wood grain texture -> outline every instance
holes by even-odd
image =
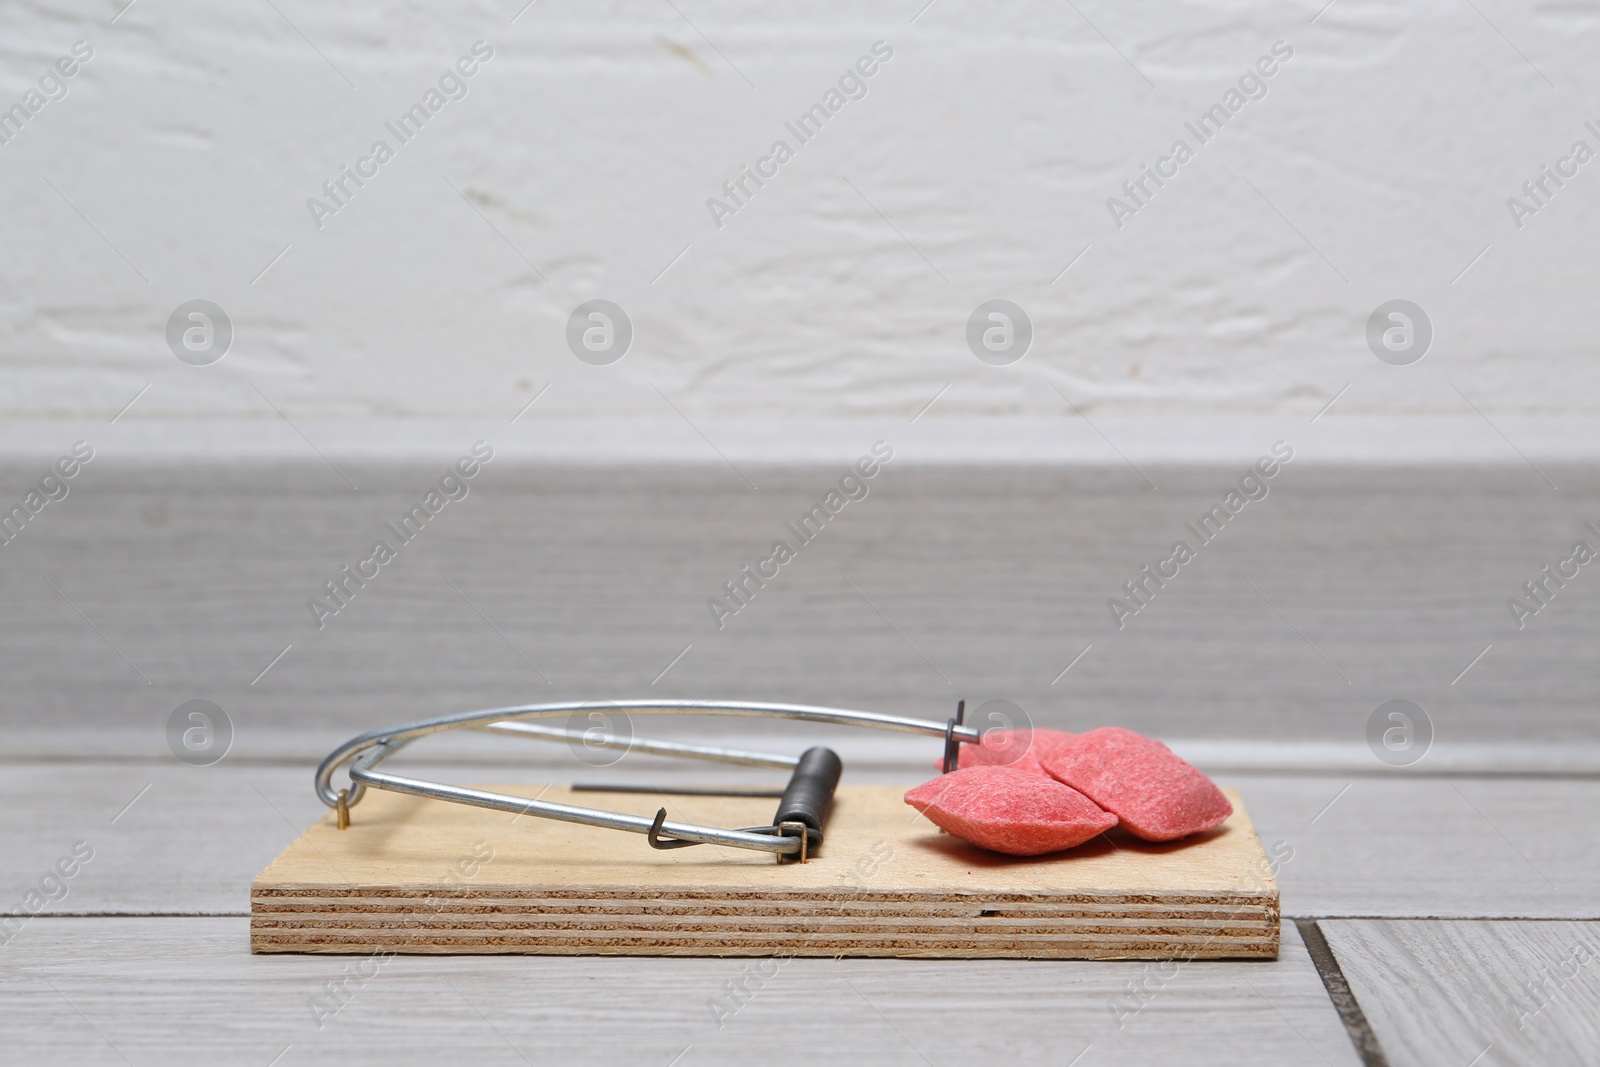
[[[1223,775],[1218,781],[1239,790],[1270,858],[1280,861],[1277,876],[1285,916],[1600,918],[1600,782],[1575,779],[1410,779],[1403,776],[1354,778],[1306,773],[1297,776]],[[149,913],[248,914],[250,880],[299,833],[328,812],[311,792],[311,767],[255,766],[230,758],[211,768],[185,768],[171,760],[0,765],[0,900],[10,907],[75,840],[88,840],[97,854],[52,913],[132,914]],[[397,761],[395,766],[456,783],[493,777],[518,782],[596,780],[781,784],[782,776],[630,758],[607,770],[584,769],[560,749],[523,767]],[[915,784],[933,774],[929,766],[852,764],[847,758],[845,784]],[[112,825],[113,818],[148,784],[151,788]]]
[[[1279,937],[1278,891],[1239,795],[1233,815],[1217,830],[1179,842],[1152,845],[1116,831],[1064,853],[1020,859],[983,851],[943,833],[902,802],[900,787],[841,786],[837,792],[823,851],[806,864],[778,863],[769,855],[713,846],[654,852],[636,835],[369,790],[342,832],[329,814],[291,844],[251,885],[252,947],[256,952],[397,952],[757,956],[883,956],[951,958],[1167,959],[1276,957]],[[671,820],[735,827],[769,823],[774,804],[764,799],[573,792],[565,787],[486,787],[497,791],[648,816],[664,805]]]
[[[1292,925],[1286,928],[1279,960],[1163,964],[1076,961],[791,959],[764,973],[759,960],[500,956],[388,958],[367,980],[357,980],[368,958],[250,954],[244,918],[151,918],[41,919],[5,951],[0,991],[0,1048],[12,1063],[265,1065],[289,1046],[277,1067],[306,1064],[611,1064],[676,1065],[863,1063],[902,1065],[985,1063],[1000,1054],[1011,1062],[1093,1065],[1262,1065],[1311,1062],[1354,1067],[1352,1048]],[[319,1026],[317,1004],[343,1004]]]
[[[1600,1062],[1600,923],[1551,921],[1397,921],[1325,920],[1320,925],[1393,1067],[1437,1065],[1488,1067],[1582,1067]]]
[[[1140,462],[1160,491],[1106,450],[1101,461],[989,467],[920,462],[911,444],[789,565],[720,631],[705,604],[838,480],[844,463],[752,464],[757,492],[707,450],[713,464],[616,465],[498,460],[319,631],[306,601],[363,555],[481,431],[429,460],[358,455],[347,463],[358,494],[285,427],[276,460],[123,459],[109,441],[71,490],[3,551],[0,722],[11,755],[164,755],[166,717],[188,698],[214,699],[233,716],[241,756],[316,759],[344,738],[379,724],[539,699],[664,696],[793,700],[942,718],[957,697],[1013,700],[1039,725],[1073,729],[1115,723],[1167,738],[1328,739],[1362,745],[1367,718],[1382,701],[1404,695],[1440,720],[1440,741],[1599,742],[1600,674],[1590,668],[1600,601],[1582,578],[1519,632],[1505,602],[1600,514],[1600,479],[1590,467],[1557,470],[1560,498],[1526,468],[1378,462],[1319,466],[1311,444],[1201,555],[1120,631],[1105,604],[1239,478],[1243,463]],[[35,458],[0,463],[0,482],[24,485],[39,475]],[[1451,683],[1491,642],[1494,647],[1453,687]]]

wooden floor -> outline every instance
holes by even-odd
[[[1139,433],[1109,422],[1061,424],[1007,424],[1004,440],[963,438],[936,420],[760,443],[719,425],[645,441],[658,468],[616,454],[618,434],[518,425],[415,430],[376,443],[333,427],[304,427],[326,459],[285,426],[141,430],[134,420],[49,434],[93,440],[99,457],[0,559],[0,913],[42,905],[30,920],[0,920],[0,1064],[714,1064],[1266,1064],[1592,1065],[1600,1062],[1600,689],[1600,579],[1585,571],[1520,631],[1505,603],[1600,517],[1600,434],[1540,442],[1534,426],[1506,425],[1528,462],[1485,425],[1387,436],[1334,415],[1315,424]],[[1157,964],[1063,961],[251,955],[250,879],[325,811],[310,787],[315,761],[353,733],[452,710],[643,694],[832,704],[942,719],[958,697],[1014,700],[1038,726],[1126,725],[1171,740],[1241,795],[1277,868],[1284,926],[1277,960]],[[1278,436],[1300,450],[1283,476],[1121,631],[1104,606]],[[900,450],[870,491],[719,631],[704,606],[881,435]],[[472,487],[319,631],[305,604],[483,435],[503,451]],[[712,773],[633,757],[610,769],[444,739],[395,762],[460,782],[699,781]],[[938,743],[841,736],[847,783],[912,785],[930,775]],[[1368,716],[1396,697],[1419,702],[1433,718],[1433,747],[1417,766],[1387,769],[1367,749]],[[190,699],[215,700],[233,717],[233,749],[214,767],[183,766],[167,751],[167,718]],[[0,427],[0,476],[23,487],[58,453],[38,429]],[[816,731],[741,738],[714,724],[728,743],[798,753]],[[804,443],[806,463],[778,462]]]
[[[80,840],[94,853],[66,883],[66,895],[20,928],[0,955],[0,1061],[13,1062],[293,1064],[359,1061],[428,1064],[467,1057],[486,1063],[722,1063],[828,1061],[953,1064],[983,1061],[999,1047],[1020,1062],[1280,1064],[1558,1064],[1600,1060],[1600,783],[1590,779],[1234,774],[1220,777],[1246,799],[1269,853],[1278,856],[1285,926],[1278,960],[1177,965],[1051,961],[783,960],[473,957],[251,956],[247,897],[251,877],[325,811],[311,792],[309,767],[239,761],[192,769],[170,761],[83,761],[0,765],[0,890],[12,905]],[[621,769],[650,781],[706,780],[705,770],[633,758]],[[925,773],[919,763],[851,768],[849,781],[913,783]],[[416,764],[417,772],[464,781],[481,767]],[[539,760],[520,772],[529,780],[550,779],[552,764]],[[749,770],[727,780],[761,781]]]

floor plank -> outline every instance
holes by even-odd
[[[1279,878],[1285,916],[1600,918],[1600,782],[1576,779],[1400,779],[1301,774],[1293,776],[1221,775],[1219,781],[1241,791]],[[0,765],[0,901],[11,907],[77,839],[89,842],[95,854],[51,913],[246,914],[250,879],[325,810],[311,792],[311,767],[265,766],[226,761],[209,768],[188,768],[170,760]],[[610,780],[707,781],[709,768],[644,760],[578,774],[563,752],[561,761],[533,761],[522,767],[395,763],[458,782]],[[846,782],[913,784],[932,774],[931,768],[848,765]],[[771,781],[759,771],[726,771],[720,781]]]
[[[40,918],[0,953],[0,1045],[15,1062],[259,1064],[372,1063],[631,1063],[661,1065],[850,1062],[893,1064],[960,1064],[1005,1059],[1095,1066],[1120,1064],[1357,1064],[1353,1049],[1293,926],[1286,925],[1280,960],[1243,963],[1139,964],[1041,961],[718,960],[515,957],[251,957],[244,918]],[[348,972],[341,1009],[317,1022],[335,1002],[324,988]],[[729,999],[740,982],[750,993]]]
[[[1600,781],[1592,779],[1351,777],[1306,775],[1297,777],[1221,776],[1245,796],[1269,855],[1282,856],[1278,872],[1285,916],[1600,918]]]
[[[1410,1065],[1572,1067],[1600,1062],[1600,923],[1552,921],[1400,921],[1330,920],[1319,923],[1392,1066]]]

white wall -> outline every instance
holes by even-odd
[[[267,400],[299,418],[508,417],[551,382],[542,417],[674,417],[661,393],[692,417],[911,415],[950,384],[928,417],[1070,412],[1055,385],[1090,413],[1311,414],[1351,382],[1339,412],[1470,414],[1463,393],[1485,411],[1596,413],[1600,162],[1590,163],[1519,230],[1505,200],[1580,138],[1599,150],[1600,102],[1591,68],[1600,16],[1572,3],[1430,0],[1400,5],[1337,0],[1287,4],[933,3],[841,3],[759,7],[713,0],[588,4],[541,0],[510,23],[522,1],[338,5],[140,0],[111,24],[123,0],[0,7],[0,108],[15,102],[77,39],[91,42],[95,58],[0,151],[0,414],[107,419],[149,384],[126,418],[277,417]],[[1268,87],[1119,231],[1105,201],[1172,142],[1278,39],[1295,50]],[[878,39],[895,55],[747,207],[716,229],[704,203],[741,163],[752,163]],[[319,231],[305,201],[372,144],[477,39],[495,49],[463,100],[450,103]],[[1431,354],[1412,367],[1384,366],[1367,349],[1362,330],[1373,307],[1396,296],[1420,302],[1438,331]],[[1036,323],[1033,351],[1010,368],[979,363],[962,339],[968,312],[994,296],[1021,303]],[[224,306],[238,330],[232,353],[210,368],[179,364],[163,339],[168,313],[196,296]],[[609,368],[581,364],[563,343],[567,314],[595,296],[621,303],[636,324],[633,350]]]

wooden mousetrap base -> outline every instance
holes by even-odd
[[[254,952],[471,954],[488,953],[718,956],[1018,957],[1080,959],[1275,958],[1279,942],[1279,890],[1238,794],[1226,789],[1235,814],[1219,829],[1178,843],[1148,844],[1116,830],[1081,847],[1046,857],[1014,858],[985,852],[944,834],[902,801],[902,787],[840,786],[821,852],[806,863],[777,863],[771,855],[712,845],[666,851],[651,850],[644,836],[369,790],[341,832],[330,812],[255,878],[251,893],[251,945]],[[511,794],[650,815],[665,804],[669,819],[736,827],[769,823],[776,802],[766,799],[581,792],[557,787],[493,786]]]

